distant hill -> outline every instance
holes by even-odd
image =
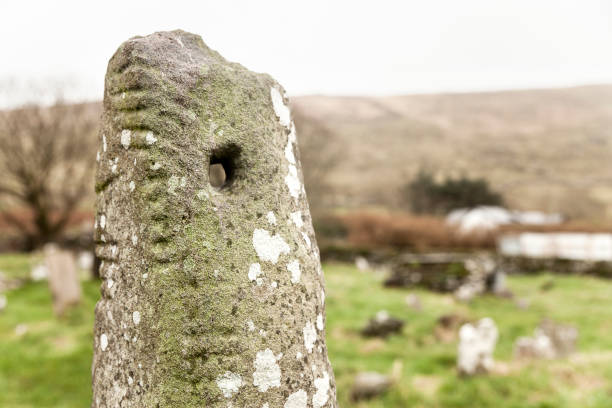
[[[335,164],[326,174],[332,192],[324,197],[328,206],[348,208],[378,206],[394,209],[404,207],[399,191],[421,168],[429,169],[440,176],[463,174],[488,178],[494,189],[502,193],[510,207],[527,210],[534,209],[563,213],[573,217],[594,220],[612,219],[612,84],[571,88],[478,93],[368,97],[305,96],[291,98],[300,144],[325,144],[325,152],[335,152]]]

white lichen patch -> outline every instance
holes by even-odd
[[[327,402],[329,398],[330,382],[329,375],[324,371],[323,377],[314,379],[314,383],[316,391],[312,398],[312,404],[314,408],[320,408],[324,406]]]
[[[107,285],[108,289],[111,289],[114,285],[114,280],[112,279],[108,279],[107,281]]]
[[[266,392],[269,388],[280,387],[281,371],[273,352],[269,348],[262,351],[257,352],[256,359],[254,363],[255,371],[253,375],[253,384],[257,387],[260,392]]]
[[[308,397],[306,392],[303,390],[299,390],[289,396],[284,404],[283,408],[307,408],[307,401]]]
[[[105,351],[107,349],[108,345],[108,338],[106,334],[104,332],[100,337],[100,347],[102,351]]]
[[[316,331],[314,325],[310,322],[309,321],[303,329],[304,345],[308,353],[312,353],[317,337]]]
[[[319,331],[322,331],[324,328],[324,322],[323,317],[321,313],[320,312],[317,316],[316,322],[316,326]]]
[[[302,217],[302,213],[301,211],[297,211],[290,214],[291,221],[294,223],[297,228],[302,228],[304,224]]]
[[[99,162],[101,157],[99,150],[96,152],[96,161]]]
[[[301,274],[299,262],[296,260],[294,260],[287,264],[287,269],[291,274],[291,281],[294,285],[300,282]]]
[[[258,256],[262,260],[271,262],[276,265],[281,254],[288,254],[290,250],[288,244],[284,241],[282,237],[277,234],[272,236],[267,230],[259,229],[255,229],[253,233],[253,245]]]
[[[289,128],[291,120],[290,117],[290,110],[288,106],[284,102],[283,97],[280,93],[276,88],[272,87],[270,91],[273,108],[277,117],[279,118],[279,122],[285,127]]]
[[[298,198],[302,190],[300,181],[297,174],[297,169],[294,164],[289,164],[289,172],[285,178],[285,182],[287,186],[292,197],[296,199]]]
[[[307,234],[305,232],[301,232],[302,237],[305,242],[307,245],[308,249],[311,249],[312,246],[311,241]]]
[[[155,143],[157,140],[158,139],[154,136],[153,132],[150,131],[146,133],[145,138],[145,142],[147,145],[151,145]]]
[[[298,351],[296,354],[296,359],[300,360],[301,358],[302,360],[303,355],[302,353]]]
[[[259,263],[253,263],[255,264],[251,264],[249,268],[248,277],[250,281],[255,281],[259,287],[263,282],[263,279],[259,277],[262,273],[261,266]]]
[[[135,190],[135,183],[134,181],[130,181],[129,185],[129,189],[131,193],[132,192]]]
[[[217,377],[216,382],[224,397],[231,398],[233,394],[237,393],[242,385],[242,380],[240,375],[229,371],[226,371],[225,373]]]
[[[128,149],[130,145],[131,141],[131,134],[132,134],[130,130],[125,129],[123,130],[122,131],[120,137],[121,145],[126,149]]]
[[[278,283],[275,281],[274,280],[271,284],[271,285],[273,288],[277,288],[278,287]]]
[[[138,236],[136,234],[132,234],[131,239],[133,245],[136,246],[138,242]]]
[[[118,169],[118,158],[113,159],[115,160],[109,160],[110,165],[111,167],[111,171],[113,174],[117,173]]]
[[[196,194],[196,196],[198,199],[203,201],[209,199],[209,194],[206,190],[202,189],[200,189]]]
[[[253,321],[252,320],[248,320],[247,323],[247,327],[250,332],[254,331],[256,328]]]
[[[285,153],[285,156],[289,163],[294,164],[296,164],[296,160],[293,149],[293,145],[296,141],[295,127],[292,122],[291,127],[291,131],[288,137],[287,145],[286,145],[284,153]]]
[[[325,293],[323,289],[321,291],[321,302],[324,306],[325,300]]]
[[[105,229],[106,223],[106,217],[103,213],[100,217],[100,225],[101,229]]]
[[[102,135],[103,147],[103,152],[106,152],[107,150],[107,145],[106,138],[105,134]]]
[[[269,211],[266,216],[266,217],[268,221],[271,225],[276,225],[277,219],[276,221],[276,217],[274,213],[275,212]]]
[[[150,169],[155,171],[159,170],[162,166],[159,162],[154,162],[154,164],[150,166]]]
[[[176,194],[176,189],[180,187],[185,187],[186,185],[186,177],[171,176],[169,180],[168,181],[168,189],[167,191],[171,194]]]
[[[134,311],[132,314],[132,319],[134,324],[137,325],[140,323],[141,319],[141,315],[139,311]]]

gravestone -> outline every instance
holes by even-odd
[[[457,366],[459,374],[467,376],[478,374],[484,374],[490,372],[494,367],[493,353],[498,339],[498,330],[493,320],[489,318],[482,318],[475,326],[468,322],[462,326],[459,332],[459,336],[460,340],[458,350]]]
[[[54,313],[58,316],[62,316],[68,308],[79,303],[81,299],[81,288],[75,260],[69,251],[62,250],[56,247],[52,244],[48,244],[44,250],[44,261],[48,276],[48,282],[52,297]]]
[[[336,407],[334,378],[327,356],[324,333],[325,321],[323,275],[304,188],[295,130],[283,88],[268,75],[251,73],[239,64],[228,62],[206,46],[199,36],[175,30],[132,39],[122,44],[110,61],[106,77],[103,118],[96,180],[97,206],[95,235],[97,256],[101,258],[102,297],[96,308],[93,372],[93,407],[259,407],[275,408]]]

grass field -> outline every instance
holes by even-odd
[[[544,275],[525,277],[510,277],[509,284],[517,297],[530,299],[531,306],[526,310],[519,309],[513,300],[483,297],[468,305],[455,303],[450,296],[417,291],[422,303],[422,311],[414,311],[404,303],[408,290],[384,289],[381,285],[382,276],[372,272],[361,272],[349,265],[329,264],[325,266],[327,289],[327,335],[330,358],[334,367],[339,394],[339,402],[342,407],[491,407],[501,408],[550,407],[612,407],[612,282],[590,278]],[[52,316],[50,295],[45,283],[29,283],[8,294],[8,306],[0,315],[0,407],[14,408],[37,407],[88,407],[90,402],[90,369],[92,346],[93,309],[98,296],[98,282],[83,282],[84,300],[82,307],[60,320]],[[501,335],[495,355],[499,366],[496,374],[468,379],[458,378],[455,371],[456,342],[439,342],[433,334],[436,319],[444,313],[458,313],[472,320],[488,316],[497,322]],[[517,336],[530,334],[543,317],[576,325],[580,330],[579,351],[567,360],[520,363],[512,361],[512,345]],[[401,379],[388,393],[380,398],[354,404],[349,401],[349,392],[354,375],[361,370],[373,370],[388,374],[395,360],[403,363]],[[357,332],[369,318],[382,308],[407,321],[403,333],[384,340],[363,339]],[[30,268],[30,259],[21,255],[2,255],[0,259],[0,268],[7,276],[24,276]],[[538,288],[552,278],[555,284],[551,290],[543,292]]]

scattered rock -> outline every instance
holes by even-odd
[[[489,318],[483,318],[475,326],[469,323],[463,325],[459,331],[460,342],[458,348],[458,355],[457,366],[459,374],[468,376],[490,372],[494,366],[493,354],[498,337],[498,330],[493,320]]]
[[[484,285],[476,282],[473,283],[471,282],[461,285],[454,293],[455,299],[459,301],[464,303],[468,303],[475,297],[483,293],[484,291]]]
[[[43,263],[40,263],[35,266],[31,269],[30,276],[31,280],[36,282],[41,281],[47,279],[48,275],[48,270],[47,266]]]
[[[549,291],[554,288],[555,284],[556,285],[554,280],[550,279],[540,285],[540,291],[544,292]]]
[[[553,344],[549,337],[543,334],[541,330],[536,329],[533,337],[521,337],[516,340],[514,348],[514,354],[517,359],[553,359],[555,356],[555,352]]]
[[[351,400],[356,401],[365,399],[369,399],[382,394],[389,389],[393,382],[390,376],[389,376],[375,372],[363,372],[356,375],[351,391]]]
[[[517,307],[522,310],[526,310],[529,308],[530,304],[530,300],[525,298],[520,298],[522,299],[517,299],[516,304]]]
[[[421,311],[422,309],[422,305],[419,296],[415,294],[408,294],[405,299],[406,303],[409,307],[415,311]]]
[[[566,357],[575,351],[578,335],[578,331],[574,326],[557,324],[549,320],[545,320],[536,328],[532,337],[522,337],[516,340],[514,352],[516,358],[521,359],[550,359]]]
[[[355,265],[357,269],[361,271],[365,271],[370,269],[370,265],[368,260],[365,257],[359,256],[355,258]]]
[[[28,330],[28,326],[27,325],[22,323],[23,324],[18,324],[15,328],[15,335],[18,337],[20,337],[26,334]]]
[[[365,328],[361,330],[362,335],[370,337],[376,336],[381,337],[386,337],[391,334],[400,332],[404,324],[403,320],[391,317],[386,311],[379,311],[374,318],[370,319]]]
[[[434,333],[435,337],[439,342],[446,343],[450,343],[456,340],[458,331],[460,327],[464,324],[468,322],[468,319],[460,315],[456,314],[447,314],[439,317],[436,325],[434,329]]]

